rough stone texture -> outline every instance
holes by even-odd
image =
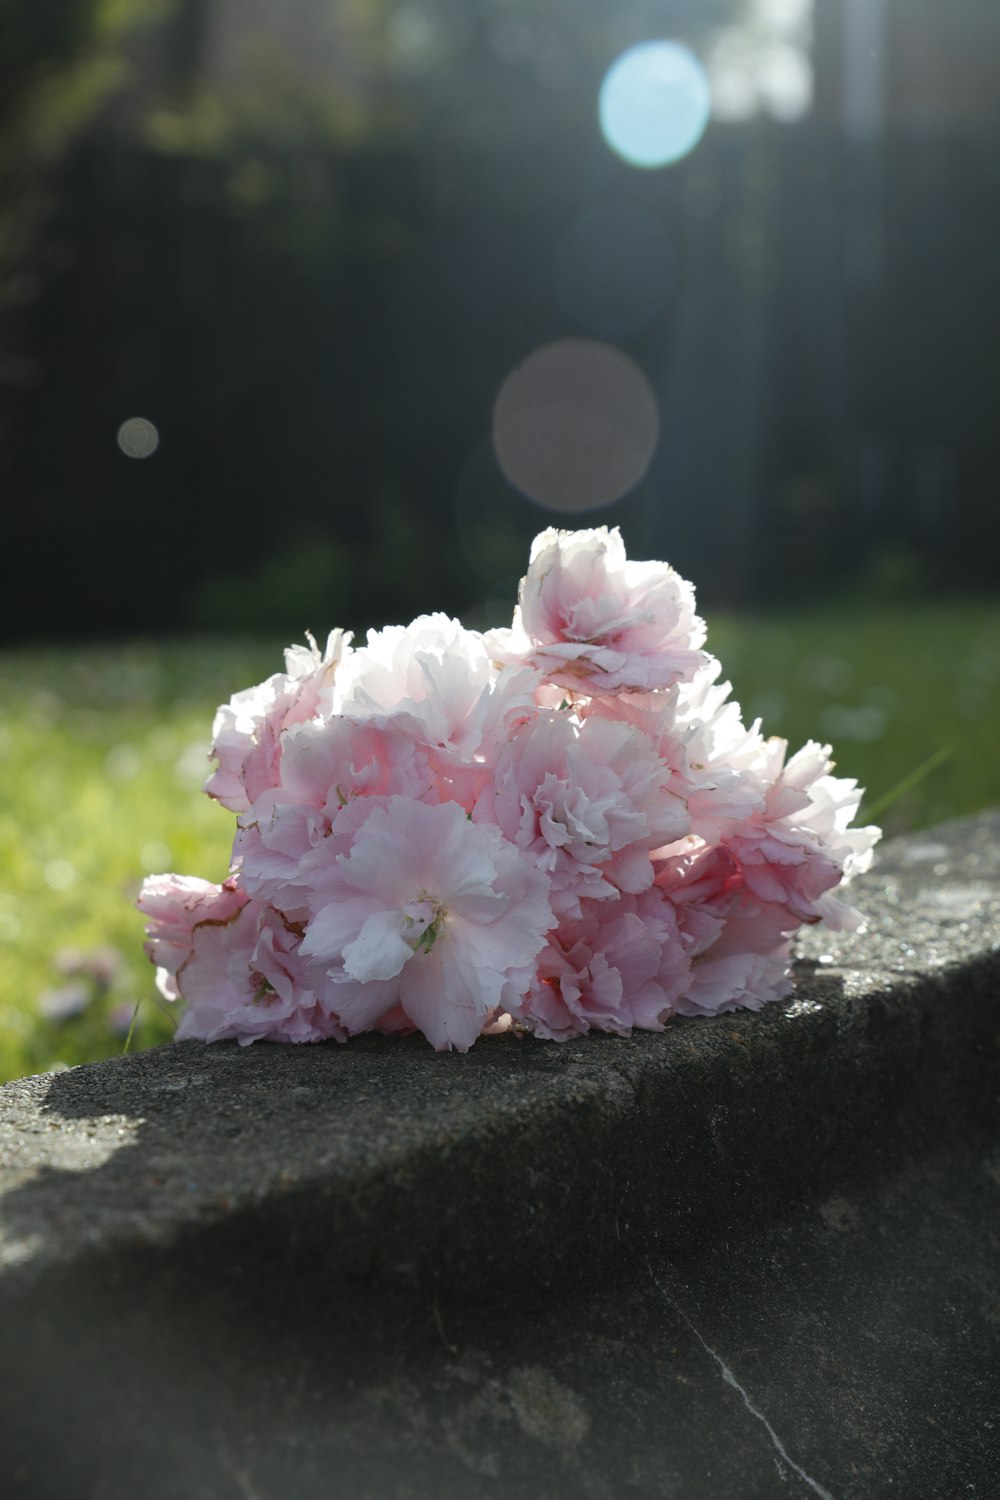
[[[466,1057],[435,1054],[417,1040],[363,1038],[339,1049],[184,1045],[9,1085],[0,1094],[0,1417],[11,1496],[386,1498],[729,1496],[982,1498],[1000,1494],[1000,1131],[1000,813],[894,842],[855,891],[871,922],[866,935],[806,934],[794,997],[759,1013],[673,1023],[663,1035],[585,1038],[562,1046],[511,1036],[484,1040]]]

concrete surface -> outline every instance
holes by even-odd
[[[0,1092],[0,1458],[10,1496],[377,1500],[643,1496],[946,1500],[1000,1495],[1000,1006],[1000,813],[895,841],[854,890],[871,923],[867,935],[805,934],[794,996],[759,1013],[673,1023],[663,1035],[585,1038],[561,1046],[513,1036],[484,1040],[466,1057],[435,1054],[421,1041],[363,1037],[340,1049],[183,1045],[9,1085]]]

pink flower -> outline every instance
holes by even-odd
[[[210,753],[219,763],[204,785],[206,793],[234,812],[243,812],[263,791],[278,784],[282,733],[285,728],[312,718],[330,696],[338,666],[350,653],[351,634],[336,629],[330,633],[322,656],[310,635],[308,646],[292,646],[285,651],[286,671],[272,676],[256,687],[235,694],[227,705],[220,706],[213,725],[213,742]]]
[[[633,1027],[662,1031],[664,1020],[689,981],[689,964],[681,942],[673,906],[655,887],[637,896],[625,895],[617,902],[584,902],[580,920],[561,922],[540,954],[535,975],[525,994],[505,996],[510,1013],[539,1036],[560,1041],[596,1029],[627,1035]]]
[[[420,1029],[436,1048],[466,1050],[480,1034],[518,1023],[557,1041],[592,1030],[659,1029],[670,1014],[709,1015],[740,1006],[754,1008],[788,991],[791,937],[803,921],[850,927],[860,919],[833,892],[869,863],[878,829],[850,827],[861,797],[854,781],[833,777],[828,748],[810,742],[786,763],[786,744],[745,726],[705,642],[691,587],[665,564],[628,562],[618,531],[547,532],[536,538],[512,628],[483,637],[439,613],[370,634],[353,653],[343,632],[286,652],[286,670],[220,708],[214,727],[216,768],[205,790],[239,815],[231,876],[222,886],[179,876],[150,877],[139,898],[160,991],[188,1003],[178,1036],[298,1041]]]
[[[676,1004],[677,1013],[684,1015],[713,1015],[739,1008],[758,1010],[765,1004],[786,995],[792,988],[790,969],[792,940],[787,930],[787,914],[782,908],[771,907],[739,898],[732,904],[717,940],[699,957],[692,961],[690,982]]]
[[[486,638],[488,649],[496,661],[531,665],[548,679],[576,693],[602,695],[664,688],[677,681],[691,678],[703,661],[704,624],[694,613],[694,593],[691,585],[665,564],[628,562],[618,528],[568,532],[550,529],[537,536],[532,547],[528,573],[522,581],[512,629],[489,632]]]
[[[534,715],[538,677],[531,670],[498,669],[487,652],[483,637],[442,614],[419,617],[408,626],[368,632],[367,646],[355,651],[338,680],[334,704],[336,712],[359,718],[391,716],[409,719],[414,737],[426,746],[440,778],[444,794],[465,801],[467,782],[461,772],[475,771],[472,801],[483,783],[483,768],[492,763],[514,728]]]
[[[659,692],[593,698],[578,710],[585,717],[600,717],[631,724],[650,740],[672,772],[671,787],[688,807],[691,827],[685,843],[689,849],[695,839],[714,845],[734,831],[755,812],[763,808],[764,794],[760,773],[764,743],[757,723],[747,730],[742,721],[739,705],[729,700],[730,684],[715,682],[720,672],[720,662],[709,656],[692,680]]]
[[[517,971],[533,963],[553,922],[546,877],[492,826],[472,824],[457,803],[428,805],[397,796],[372,810],[357,829],[350,848],[330,867],[302,945],[302,953],[322,963],[331,986],[332,1006],[348,1033],[371,1029],[397,1005],[438,1050],[467,1050],[497,1011],[505,985]]]
[[[160,876],[146,881],[137,904],[149,916],[147,952],[158,966],[158,986],[168,998],[183,998],[188,1004],[177,1031],[177,1039],[192,1038],[207,1041],[234,1038],[245,1044],[266,1037],[287,1042],[313,1041],[331,1037],[343,1040],[345,1035],[312,986],[317,973],[300,955],[301,932],[275,910],[250,900],[233,880],[222,886],[207,886],[194,894],[183,877]]]
[[[431,766],[428,752],[413,735],[421,727],[407,715],[397,715],[360,722],[340,716],[293,726],[283,733],[280,785],[265,790],[239,818],[233,858],[240,863],[242,881],[250,893],[285,908],[301,904],[303,876],[307,884],[309,867],[304,857],[328,836],[340,811],[356,798],[401,795],[414,799],[440,800],[437,777]]]
[[[858,927],[861,916],[832,894],[834,888],[869,865],[878,829],[848,827],[861,795],[854,781],[830,776],[829,748],[810,742],[785,764],[786,742],[759,740],[756,772],[763,804],[719,845],[700,844],[690,851],[655,860],[657,884],[673,901],[683,939],[692,961],[692,982],[676,1007],[681,1014],[712,1014],[737,1007],[756,1009],[790,990],[791,937],[801,924],[822,921],[833,927]]]
[[[705,847],[689,856],[666,861],[657,876],[657,887],[667,896],[675,912],[681,944],[690,961],[690,975],[675,999],[675,1010],[682,1015],[711,1015],[738,1008],[759,1009],[764,1003],[789,991],[790,932],[798,925],[784,907],[761,904],[746,887],[740,867],[728,849]]]
[[[760,774],[765,791],[765,806],[727,840],[727,847],[738,862],[747,886],[759,902],[783,907],[790,916],[789,928],[822,920],[834,928],[857,928],[862,920],[858,913],[832,895],[833,889],[844,880],[869,866],[880,831],[874,828],[849,829],[862,795],[855,781],[831,776],[830,748],[810,741],[784,765],[787,742],[774,738],[764,745],[764,762]]]
[[[190,956],[193,930],[200,924],[209,921],[218,924],[231,922],[246,902],[246,894],[232,879],[220,886],[196,877],[167,874],[157,874],[144,879],[136,904],[143,913],[151,919],[146,928],[147,938],[145,951],[157,969],[157,987],[167,1000],[177,998],[176,974]]]
[[[561,916],[579,916],[582,898],[614,899],[620,891],[641,892],[653,882],[650,851],[685,835],[690,824],[684,802],[674,794],[670,771],[644,736],[629,725],[596,718],[581,720],[564,711],[541,710],[535,720],[520,727],[500,756],[492,784],[479,800],[473,814],[476,822],[493,822],[551,878],[553,909]]]

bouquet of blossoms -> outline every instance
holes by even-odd
[[[286,669],[219,708],[211,753],[217,765],[204,790],[238,816],[230,876],[220,886],[190,876],[158,875],[145,880],[139,899],[161,994],[188,1003],[177,1037],[300,1042],[417,1029],[438,1049],[467,1050],[481,1033],[515,1025],[557,1042],[595,1030],[662,1029],[667,1017],[756,1008],[788,992],[791,938],[803,922],[855,927],[860,919],[834,890],[869,864],[878,829],[849,827],[861,797],[854,781],[833,777],[829,747],[810,742],[786,760],[786,743],[744,725],[705,643],[692,587],[665,564],[628,562],[618,530],[546,531],[535,540],[511,628],[480,634],[438,613],[370,634],[358,650],[343,632],[286,651]]]

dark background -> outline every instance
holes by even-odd
[[[545,525],[621,524],[632,555],[665,557],[696,582],[702,604],[740,606],[851,598],[889,602],[992,591],[1000,546],[1000,9],[995,0],[622,0],[413,0],[31,0],[0,0],[0,499],[6,567],[0,614],[1,639],[301,629],[380,624],[439,607],[477,624],[507,616],[531,536]],[[539,346],[564,338],[605,339],[634,359],[658,400],[660,440],[644,478],[616,505],[582,514],[535,505],[502,476],[490,441],[494,402],[507,375]],[[597,123],[600,80],[626,46],[655,37],[682,40],[707,65],[717,108],[701,141],[680,162],[639,170],[609,150]],[[782,46],[812,78],[807,100],[768,95],[769,69]],[[122,422],[140,416],[155,425],[160,445],[146,459],[129,458],[117,441]],[[600,297],[574,296],[566,260],[596,244]],[[652,242],[658,278],[641,317],[628,301],[648,269]]]

